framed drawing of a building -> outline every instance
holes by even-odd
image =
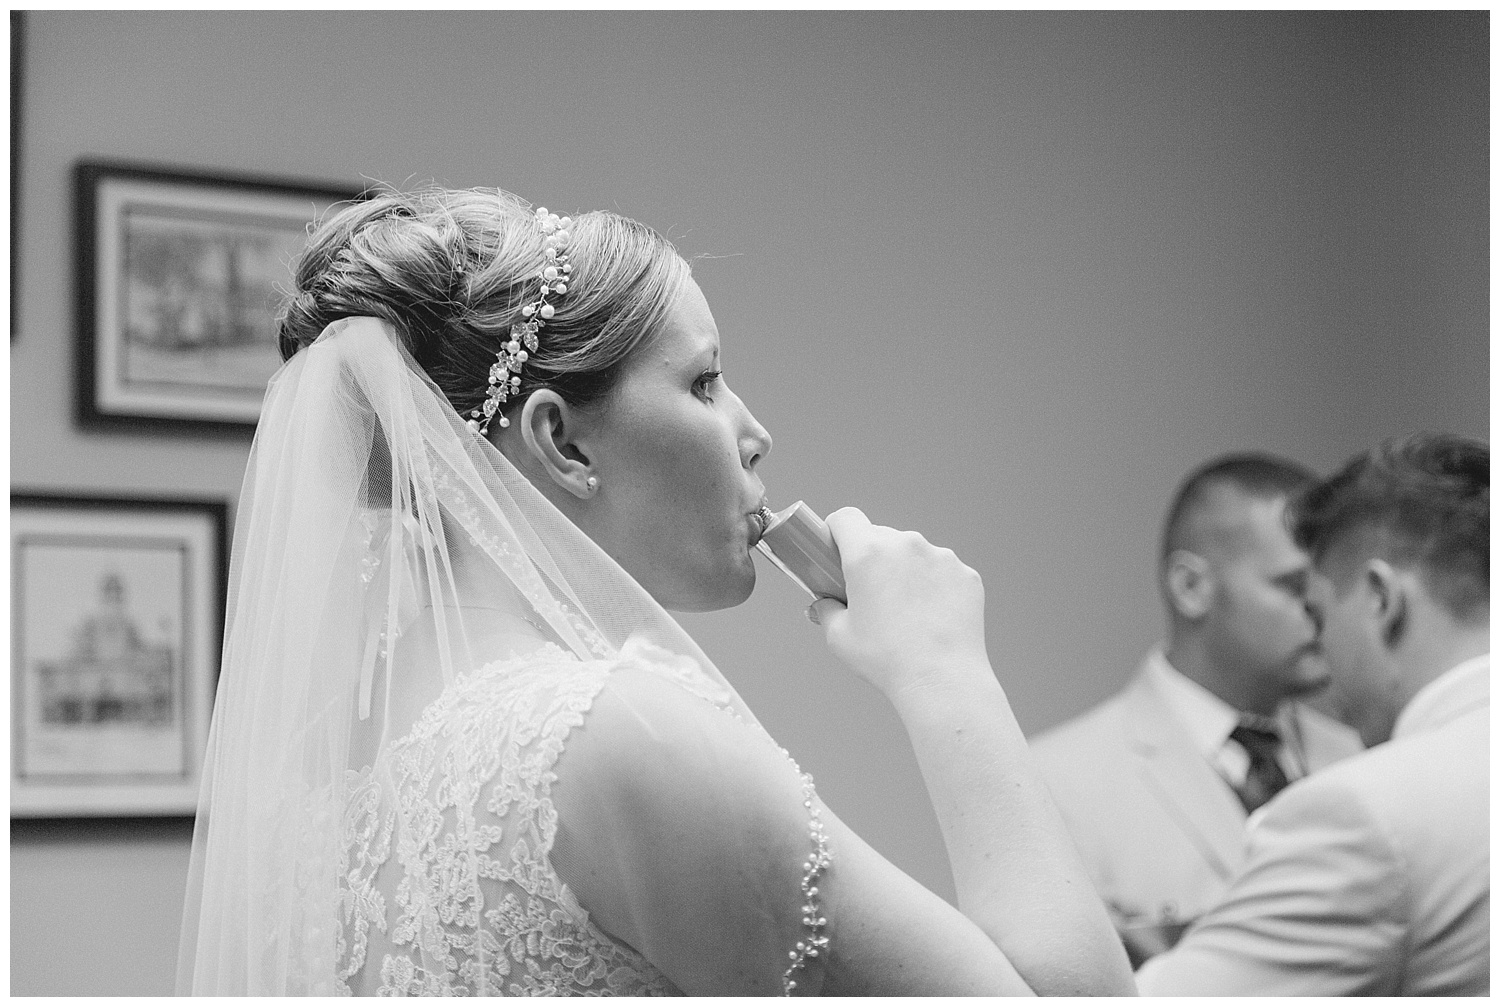
[[[116,499],[13,494],[11,500],[12,612],[11,817],[187,815],[195,810],[218,666],[227,571],[225,503],[216,501]]]
[[[359,188],[284,180],[201,173],[114,162],[84,161],[74,167],[79,385],[76,398],[79,420],[85,426],[232,432],[254,429],[268,379],[281,363],[275,341],[275,314],[282,295],[292,287],[291,264],[306,242],[308,225],[332,206],[360,197]]]

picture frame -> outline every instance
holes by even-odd
[[[186,816],[195,813],[218,672],[228,568],[226,502],[213,500],[84,497],[14,492],[11,497],[11,818]]]
[[[75,164],[74,183],[77,298],[77,416],[82,427],[242,435],[255,429],[267,381],[281,364],[275,341],[275,314],[282,295],[293,287],[291,265],[306,242],[309,225],[332,206],[360,199],[365,193],[353,186],[174,169],[126,162],[84,160]]]

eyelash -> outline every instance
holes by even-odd
[[[694,393],[706,401],[712,402],[713,398],[708,393],[708,388],[718,381],[722,375],[722,370],[706,371],[698,377],[694,384]]]

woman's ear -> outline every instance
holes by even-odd
[[[578,447],[578,437],[585,418],[555,392],[549,389],[539,389],[531,394],[523,404],[520,417],[520,433],[528,451],[538,462],[556,484],[582,500],[594,496],[597,480],[591,480],[592,460]]]
[[[1187,550],[1176,550],[1167,557],[1165,575],[1166,592],[1171,604],[1180,616],[1194,620],[1202,617],[1212,608],[1215,587],[1212,573],[1206,558]]]

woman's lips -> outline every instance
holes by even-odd
[[[750,514],[752,532],[750,544],[752,547],[758,543],[764,535],[771,521],[773,516],[767,505],[763,501],[760,506]]]

